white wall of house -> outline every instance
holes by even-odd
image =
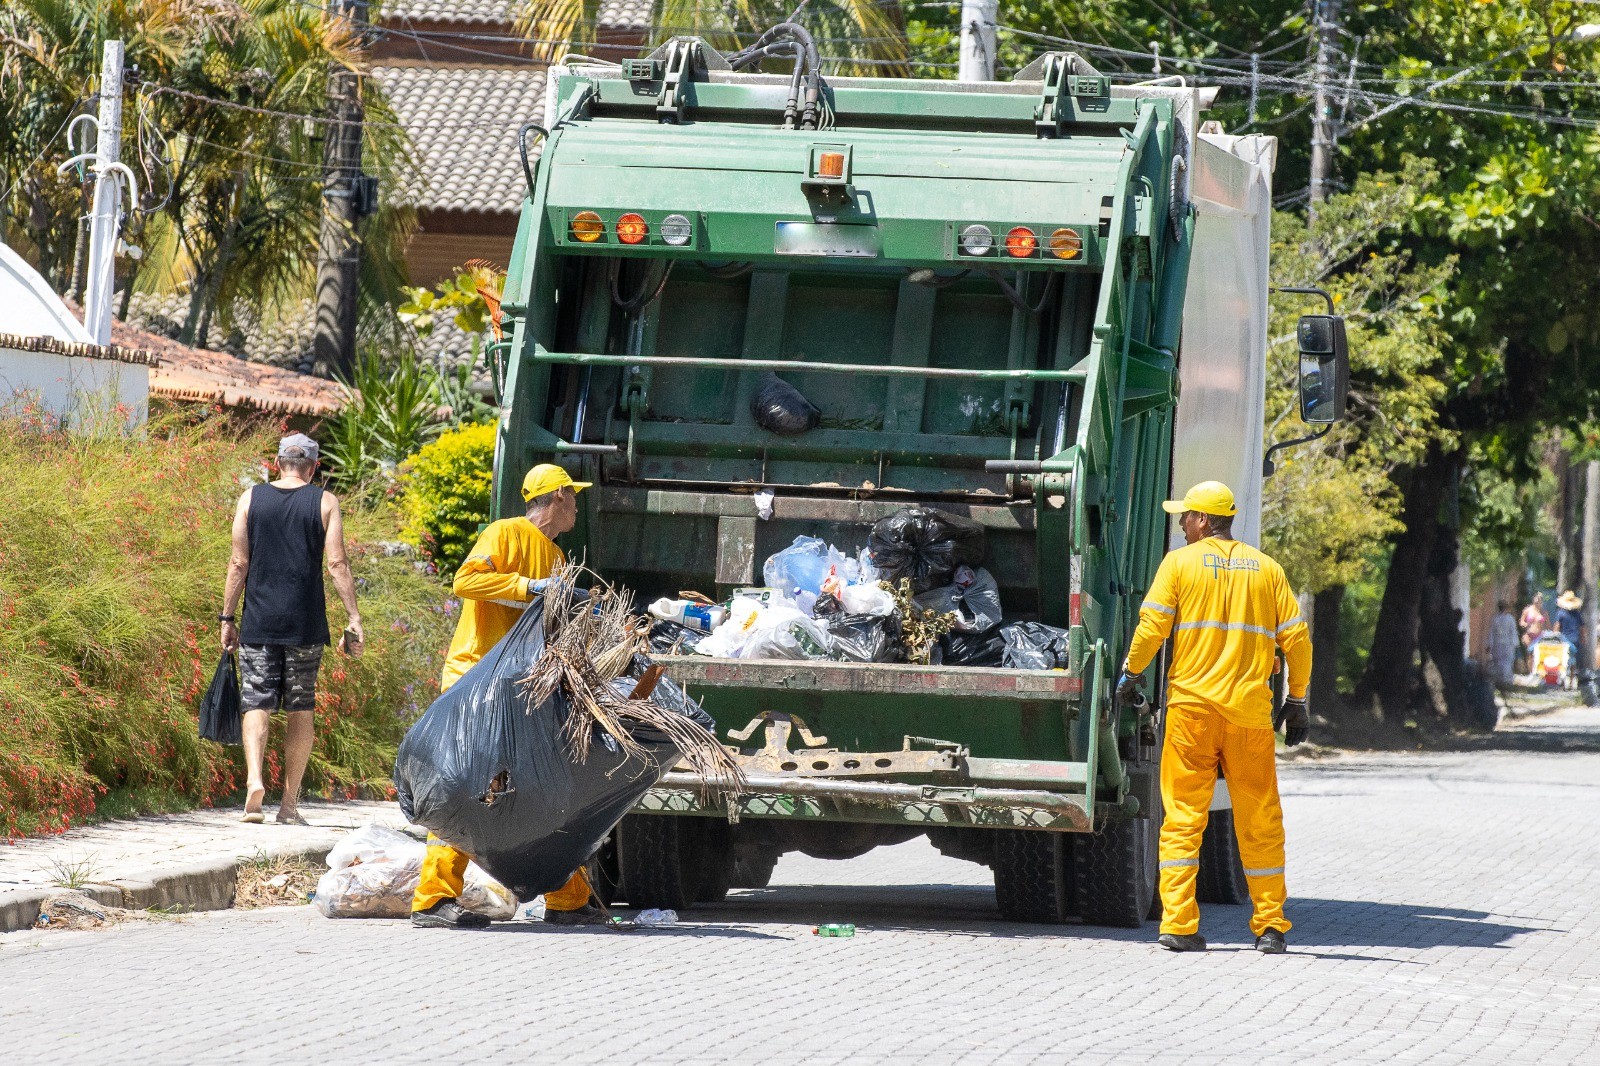
[[[0,409],[9,414],[19,414],[31,401],[70,428],[119,426],[128,430],[144,424],[148,413],[149,367],[116,359],[69,356],[53,352],[22,350],[0,346]]]

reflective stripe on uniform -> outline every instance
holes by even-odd
[[[1159,863],[1159,868],[1162,869],[1199,866],[1200,861],[1198,857],[1186,858],[1164,860]]]
[[[1275,636],[1280,636],[1288,630],[1297,625],[1304,624],[1303,616],[1297,615],[1296,616],[1278,626],[1274,633]]]
[[[1181,631],[1200,629],[1214,629],[1226,631],[1238,631],[1247,632],[1268,637],[1275,637],[1274,631],[1265,627],[1242,623],[1230,623],[1214,621],[1195,621],[1176,624],[1175,629]]]
[[[1144,601],[1141,605],[1141,610],[1146,609],[1150,609],[1164,614],[1176,616],[1176,608],[1152,601]]]
[[[529,606],[531,601],[524,602],[499,599],[494,599],[487,602],[518,610],[524,610]]]
[[[1279,865],[1278,867],[1251,869],[1244,869],[1244,874],[1248,877],[1262,877],[1278,875],[1282,875],[1285,871],[1285,867]]]

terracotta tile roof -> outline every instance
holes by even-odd
[[[378,20],[385,23],[399,22],[403,20],[473,24],[512,24],[523,5],[516,0],[387,0],[378,12]]]
[[[525,121],[540,121],[543,114],[545,71],[523,67],[437,68],[418,66],[381,66],[372,68],[398,118],[411,135],[421,165],[420,186],[402,193],[416,208],[515,214],[526,192],[517,145],[517,131]]]
[[[146,365],[153,368],[162,363],[159,355],[147,345],[121,337],[113,329],[113,342],[105,345],[67,341],[45,336],[27,336],[0,332],[0,350],[47,352],[70,357],[88,358]]]
[[[224,352],[193,348],[118,320],[112,326],[113,344],[153,352],[160,362],[150,370],[149,395],[170,400],[217,403],[230,407],[246,407],[276,414],[325,416],[339,410],[345,399],[334,382],[262,363],[251,362]]]

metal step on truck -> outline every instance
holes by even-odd
[[[592,483],[565,548],[645,601],[691,588],[722,597],[760,582],[764,559],[806,534],[855,553],[875,521],[915,504],[980,522],[1008,621],[1037,620],[1071,632],[1068,668],[1049,670],[671,656],[667,670],[702,700],[747,774],[751,791],[730,805],[703,801],[690,774],[670,771],[594,859],[605,893],[636,905],[680,908],[721,899],[732,885],[764,886],[784,851],[842,860],[923,834],[944,853],[991,866],[1000,913],[1007,919],[1136,927],[1157,909],[1155,841],[1159,825],[1159,700],[1146,709],[1117,707],[1110,693],[1146,587],[1170,539],[1161,502],[1174,487],[1213,477],[1232,485],[1242,504],[1235,535],[1254,541],[1259,525],[1273,138],[1226,136],[1201,120],[1216,91],[1171,81],[1122,87],[1070,52],[1045,55],[1005,83],[824,77],[805,31],[784,25],[732,57],[688,37],[616,66],[575,60],[550,71],[545,126],[525,125],[520,146],[529,187],[506,285],[507,339],[488,351],[502,400],[494,479],[496,517],[522,513],[517,487],[528,466],[554,460]],[[1238,902],[1246,897],[1223,788],[1202,854],[1202,899]],[[777,372],[821,412],[815,429],[784,437],[758,426],[751,405],[764,374]],[[1308,389],[1333,391],[1343,365],[1329,314],[1303,321]]]

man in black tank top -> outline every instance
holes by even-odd
[[[247,794],[244,822],[262,823],[265,789],[262,768],[271,714],[280,709],[287,713],[282,796],[276,820],[281,823],[307,824],[297,811],[300,784],[312,748],[316,677],[329,636],[322,571],[324,560],[349,619],[342,647],[348,654],[359,655],[363,637],[353,578],[346,554],[338,499],[310,482],[318,466],[319,447],[310,437],[296,433],[282,439],[278,452],[279,480],[250,487],[238,500],[232,533],[233,550],[226,581],[221,633],[224,649],[239,649]],[[243,622],[238,624],[234,613],[244,592]]]

